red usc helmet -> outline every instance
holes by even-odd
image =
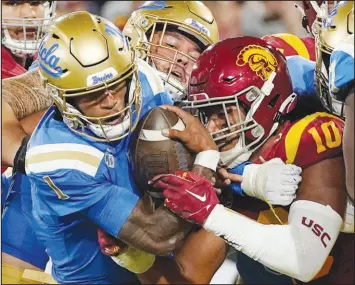
[[[315,46],[315,39],[312,37],[299,38],[298,36],[292,34],[286,33],[282,33],[278,34],[268,35],[262,37],[266,42],[281,52],[282,52],[285,57],[298,55],[303,57],[309,60],[316,61]]]
[[[282,116],[292,110],[295,106],[296,93],[294,94],[286,64],[286,60],[282,53],[274,48],[262,39],[253,37],[238,37],[224,40],[211,46],[201,54],[194,66],[189,83],[188,94],[188,100],[186,108],[191,108],[198,111],[202,123],[206,123],[208,118],[204,118],[204,109],[209,107],[218,105],[222,106],[227,123],[226,127],[211,134],[216,142],[235,134],[239,134],[238,145],[238,155],[249,151],[253,151],[260,146],[275,132]],[[233,125],[228,118],[226,106],[237,105],[238,117],[242,118],[239,107],[243,107],[246,113],[245,119]],[[249,141],[247,145],[245,138]]]

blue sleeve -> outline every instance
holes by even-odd
[[[315,87],[314,79],[315,69],[315,62],[304,58],[300,56],[293,56],[287,59],[287,66],[291,79],[293,90],[298,96],[312,95],[316,94]]]
[[[166,104],[167,105],[173,105],[174,103],[174,102],[170,96],[168,96],[166,92],[161,92],[163,93],[159,93],[154,96],[155,101],[157,105],[158,106]]]
[[[119,192],[126,191],[126,195],[122,195],[123,199],[127,199],[127,203],[129,203],[130,199],[137,199],[137,195],[128,189],[121,188],[104,179],[103,174],[101,179],[87,175],[86,173],[70,169],[71,170],[63,170],[52,172],[47,175],[35,176],[32,174],[28,175],[31,181],[31,186],[35,189],[34,192],[35,197],[41,205],[40,208],[43,210],[58,216],[62,216],[81,211],[93,205],[99,201],[109,193],[114,190],[121,191]],[[47,177],[49,177],[50,181],[49,182]]]
[[[344,101],[348,94],[349,90],[354,84],[354,55],[340,49],[337,49],[332,52],[330,59],[329,78],[329,91],[332,96],[338,100]],[[354,48],[352,45],[352,51]]]
[[[93,205],[83,211],[83,213],[87,216],[101,228],[113,236],[117,237],[122,227],[138,202],[139,197],[130,192],[129,192],[122,188],[117,187],[115,188],[111,188],[107,194],[103,198]]]
[[[249,164],[251,164],[251,162],[247,161],[240,164],[234,168],[232,169],[228,169],[228,173],[229,172],[234,174],[243,175],[245,166]],[[241,183],[232,182],[228,187],[236,194],[239,195],[243,195],[243,192],[241,187]]]

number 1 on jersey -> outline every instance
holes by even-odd
[[[43,176],[44,181],[47,183],[50,188],[54,190],[57,195],[59,199],[64,200],[69,199],[70,197],[62,192],[54,183],[50,178],[49,176],[45,176],[44,178]]]

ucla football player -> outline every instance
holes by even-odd
[[[29,142],[26,157],[26,171],[32,185],[33,212],[39,227],[38,235],[44,243],[53,263],[52,274],[55,280],[60,283],[125,283],[138,281],[133,273],[117,265],[111,258],[101,253],[96,231],[98,227],[132,247],[157,255],[167,256],[180,245],[190,226],[180,227],[182,221],[162,208],[152,210],[149,200],[140,197],[140,193],[133,182],[126,154],[128,147],[130,135],[135,128],[140,117],[152,108],[164,104],[171,104],[172,100],[164,91],[164,87],[160,79],[149,65],[141,60],[137,60],[126,38],[113,24],[100,17],[84,12],[78,12],[62,16],[56,20],[40,45],[39,54],[39,69],[47,90],[56,104],[47,111],[39,123]],[[218,153],[208,133],[201,126],[199,143],[202,156],[205,151]]]
[[[352,205],[354,197],[354,176],[352,172],[354,163],[353,156],[354,143],[353,136],[353,113],[354,59],[353,53],[354,31],[354,1],[309,1],[303,0],[303,8],[297,6],[301,11],[303,15],[303,19],[302,24],[307,31],[314,36],[316,44],[316,57],[315,76],[316,92],[324,106],[328,111],[342,118],[348,113],[345,126],[343,147],[344,151],[344,157],[346,168],[352,170],[346,172],[347,187]]]
[[[135,11],[134,11],[124,27],[123,32],[130,40],[132,45],[137,51],[138,56],[148,62],[151,66],[155,67],[163,81],[167,92],[175,101],[183,98],[186,94],[187,86],[194,63],[201,53],[210,45],[218,42],[219,38],[218,27],[215,18],[207,6],[200,1],[147,1]]]
[[[317,53],[316,54],[317,59],[315,80],[317,87],[317,92],[328,111],[340,117],[345,117],[345,126],[343,147],[346,170],[346,180],[348,192],[353,203],[354,197],[354,175],[353,171],[354,167],[354,93],[354,1],[340,1],[328,8],[329,3],[324,2],[319,8],[317,15],[318,19],[314,24]]]

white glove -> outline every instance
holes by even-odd
[[[242,190],[249,196],[257,198],[261,200],[266,201],[274,205],[280,205],[285,206],[290,204],[295,199],[298,186],[302,179],[301,174],[302,170],[300,167],[290,164],[286,164],[279,158],[275,158],[262,164],[249,164],[244,168],[243,179],[241,186]]]
[[[341,232],[348,233],[354,233],[354,206],[350,199],[348,197],[347,201],[347,205],[345,214],[343,218],[343,224],[341,230]]]

